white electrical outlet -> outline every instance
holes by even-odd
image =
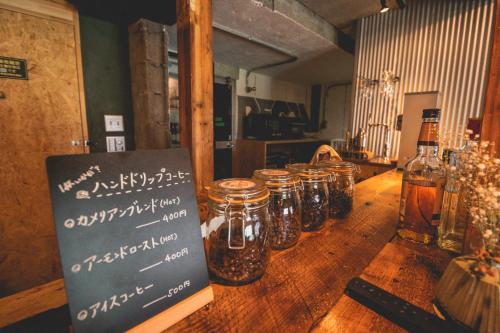
[[[105,128],[106,132],[123,132],[124,130],[123,117],[122,115],[104,115],[105,123]]]
[[[107,136],[106,138],[107,148],[107,152],[121,152],[126,150],[125,143],[125,137],[123,136]]]

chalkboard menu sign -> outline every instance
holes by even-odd
[[[208,279],[189,155],[185,149],[170,149],[117,153],[104,153],[81,155],[54,156],[47,159],[47,168],[60,253],[73,325],[76,332],[121,332],[133,327],[208,286]]]

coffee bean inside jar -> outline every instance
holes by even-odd
[[[289,248],[297,243],[301,233],[301,208],[300,187],[301,189],[300,178],[288,170],[280,169],[263,169],[254,171],[254,178],[264,181],[266,186],[270,190],[269,211],[271,218],[271,227],[273,235],[272,247],[277,250]]]
[[[331,174],[332,176],[328,184],[329,190],[329,196],[330,216],[332,217],[341,218],[346,216],[351,211],[353,206],[354,186],[354,176],[359,173],[359,167],[355,164],[343,161],[321,161],[316,165],[320,168]]]
[[[302,231],[313,231],[320,230],[325,224],[329,216],[329,204],[328,179],[330,176],[327,172],[315,166],[308,164],[298,163],[287,165],[287,168],[295,172],[300,177],[302,184]]]
[[[208,188],[209,215],[207,222],[207,259],[210,276],[212,280],[223,284],[238,285],[249,283],[258,279],[263,275],[267,266],[271,250],[271,234],[268,208],[269,192],[261,181],[255,180],[234,178],[214,182]]]

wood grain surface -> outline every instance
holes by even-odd
[[[1,79],[0,90],[5,93],[6,99],[0,99],[0,210],[2,214],[0,221],[0,297],[46,283],[62,276],[50,203],[45,165],[45,158],[50,155],[77,154],[86,152],[83,144],[85,137],[82,120],[85,116],[82,104],[77,53],[79,49],[77,44],[74,23],[31,15],[32,7],[29,14],[22,13],[22,9],[4,9],[0,2],[0,55],[27,59],[28,80]],[[53,6],[43,6],[44,10],[49,10]],[[79,145],[72,145],[73,140],[79,141]]]
[[[179,322],[167,331],[172,332],[304,332],[317,325],[323,317],[327,315],[342,294],[346,284],[353,277],[358,276],[383,247],[394,236],[397,223],[402,172],[390,171],[355,185],[354,210],[346,219],[330,220],[322,231],[311,233],[304,233],[296,246],[283,251],[274,251],[267,272],[261,280],[247,286],[229,287],[213,284],[214,302]],[[16,313],[16,321],[5,317],[0,326],[33,316],[49,309],[50,299],[54,299],[59,306],[65,303],[65,296],[62,279],[50,286],[49,291],[34,289],[27,296],[19,295],[19,300],[12,304],[9,299],[0,299],[0,313],[10,307],[9,313]],[[32,299],[38,295],[42,307],[32,304]],[[48,305],[44,310],[43,304]]]
[[[66,293],[64,287],[64,283],[63,279],[58,279],[46,284],[5,297],[0,299],[0,328],[17,322],[43,312],[60,307],[67,303]]]
[[[179,78],[179,106],[180,140],[181,146],[190,149],[196,188],[198,193],[213,180],[214,174],[213,104],[213,67],[212,44],[212,0],[192,0],[188,1],[176,0],[177,20],[178,62]]]
[[[402,174],[395,171],[390,171],[356,185],[354,210],[347,218],[339,220],[330,220],[322,231],[311,233],[304,233],[296,246],[287,250],[273,253],[269,266],[264,277],[250,285],[235,287],[230,287],[213,284],[215,301],[173,326],[166,332],[306,332],[327,314],[342,295],[345,286],[352,277],[358,276],[384,246],[394,235],[398,218],[399,198]]]
[[[450,260],[451,256],[440,249],[421,246],[395,238],[394,242],[388,243],[363,272],[362,278],[409,302],[422,308],[429,312],[433,313],[432,301],[435,295],[435,287]],[[347,295],[343,295],[327,315],[312,331],[316,333],[331,332],[347,332],[351,333],[360,332],[382,332],[386,333],[407,332],[405,330],[357,302]]]
[[[495,142],[497,154],[500,150],[500,0],[496,0],[496,13],[495,17],[493,42],[488,83],[486,94],[485,103],[481,128],[481,139]]]
[[[132,102],[133,100],[135,145],[137,150],[148,149],[165,149],[170,147],[171,142],[169,123],[168,106],[168,52],[168,36],[162,24],[143,19],[128,26],[129,36],[129,50]]]

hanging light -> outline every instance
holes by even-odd
[[[387,12],[388,10],[389,12],[389,8],[386,3],[386,0],[380,0],[381,6],[380,12],[383,13]]]

